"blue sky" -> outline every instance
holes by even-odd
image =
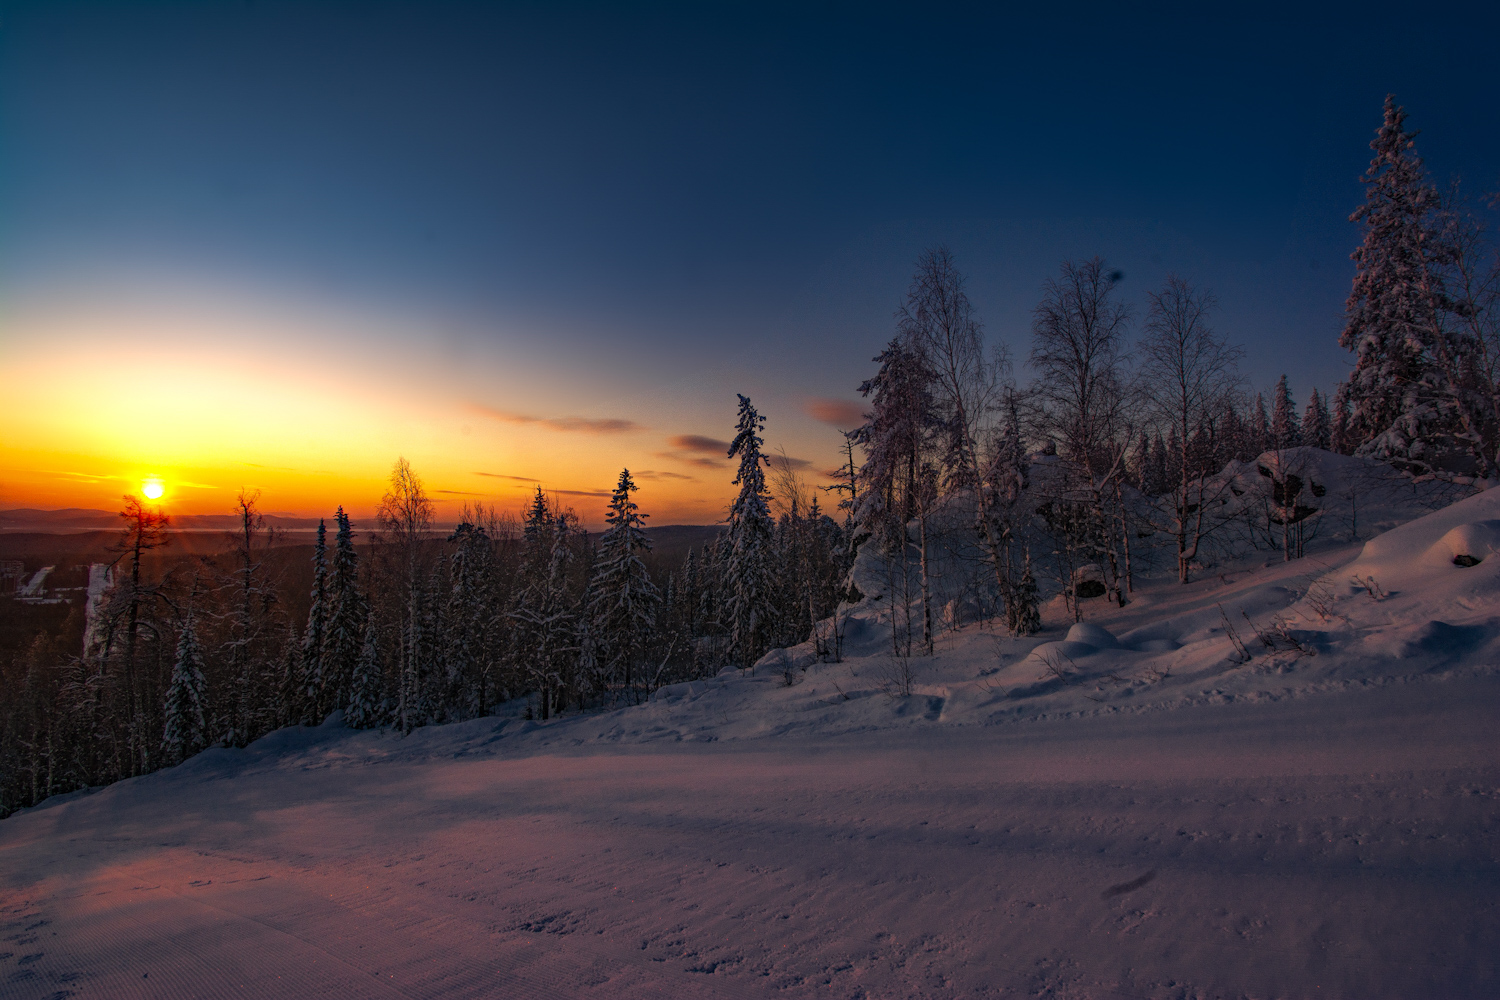
[[[1247,348],[1246,373],[1262,387],[1286,370],[1299,400],[1348,368],[1337,342],[1357,231],[1348,223],[1385,93],[1397,93],[1436,179],[1461,175],[1474,191],[1500,188],[1494,15],[1448,9],[1414,24],[1368,7],[1219,13],[1097,5],[1023,16],[990,6],[254,3],[50,3],[0,4],[0,295],[33,313],[72,308],[296,313],[299,323],[264,325],[264,350],[326,366],[344,355],[367,360],[395,386],[412,379],[481,407],[650,422],[666,431],[728,437],[736,391],[758,398],[790,450],[825,463],[839,440],[805,412],[808,398],[850,398],[886,338],[917,253],[940,243],[954,250],[989,333],[1023,358],[1040,286],[1063,258],[1102,255],[1127,275],[1119,290],[1137,304],[1173,270],[1219,298],[1218,329]],[[228,336],[204,321],[203,338]]]

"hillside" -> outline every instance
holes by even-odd
[[[864,601],[849,614],[843,663],[815,663],[808,646],[771,653],[755,669],[660,689],[646,705],[538,723],[509,704],[500,716],[400,735],[325,727],[283,729],[242,750],[210,750],[178,768],[46,802],[0,823],[0,996],[602,996],[1482,997],[1500,993],[1500,765],[1493,736],[1500,686],[1500,491],[1490,490],[1357,543],[1326,546],[1303,560],[1243,559],[1189,585],[1143,583],[1125,608],[1086,601],[1084,624],[1072,624],[1054,600],[1042,635],[1018,640],[976,623],[941,634],[934,658],[912,658],[909,695],[868,560]]]

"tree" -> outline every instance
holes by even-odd
[[[1237,364],[1242,352],[1215,336],[1207,318],[1215,303],[1212,295],[1194,289],[1180,277],[1170,276],[1162,290],[1151,294],[1145,336],[1137,348],[1141,361],[1138,376],[1152,388],[1149,396],[1156,418],[1183,442],[1231,403],[1241,384]],[[1179,583],[1188,583],[1190,567],[1205,535],[1225,521],[1209,516],[1210,505],[1220,505],[1228,482],[1208,479],[1212,457],[1206,461],[1190,447],[1179,447],[1176,465],[1161,483],[1162,491],[1171,490],[1169,530],[1176,542]]]
[[[268,580],[260,555],[270,545],[258,546],[259,539],[266,534],[264,519],[258,508],[259,490],[242,489],[235,499],[239,529],[231,535],[236,568],[223,585],[231,591],[228,634],[224,646],[230,674],[226,701],[218,718],[228,744],[243,746],[274,725],[275,697],[269,681],[273,671],[274,655],[268,634],[277,597],[272,581]]]
[[[371,728],[380,723],[382,703],[382,675],[378,645],[378,636],[373,610],[368,610],[360,655],[351,679],[346,722],[352,728]]]
[[[136,671],[140,634],[146,630],[152,639],[160,639],[159,623],[155,615],[155,605],[165,597],[159,588],[142,584],[142,559],[146,552],[170,543],[169,516],[159,510],[148,509],[134,495],[124,495],[125,506],[119,515],[125,525],[112,551],[116,554],[116,564],[122,558],[128,560],[129,574],[122,594],[117,591],[107,614],[108,624],[105,630],[104,656],[108,656],[116,638],[120,620],[124,618],[124,684],[126,692],[127,732],[127,747],[129,754],[129,775],[139,774],[145,764],[144,721]]]
[[[1034,309],[1030,363],[1037,376],[1034,392],[1042,406],[1042,430],[1055,436],[1062,454],[1083,469],[1094,483],[1113,472],[1117,457],[1111,442],[1119,427],[1125,396],[1122,352],[1130,315],[1128,307],[1112,300],[1118,272],[1107,270],[1103,259],[1096,257],[1081,263],[1064,261],[1060,279],[1049,279],[1044,286],[1044,300]]]
[[[491,547],[485,527],[472,523],[467,517],[456,526],[448,541],[457,545],[449,561],[449,598],[446,616],[446,646],[445,661],[449,674],[450,698],[463,717],[482,717],[488,710],[488,675],[484,636],[486,619],[484,600],[489,584]]]
[[[1324,398],[1315,387],[1312,391],[1303,414],[1300,431],[1301,442],[1306,446],[1329,450],[1331,442],[1330,414]]]
[[[983,423],[995,407],[1010,363],[1002,351],[989,360],[984,356],[982,328],[965,293],[963,278],[945,247],[923,253],[898,320],[901,333],[924,357],[934,396],[933,420],[940,442],[944,486],[950,491],[973,490],[979,539],[991,565],[997,592],[1004,594],[1008,586],[1008,567],[1000,547],[1003,528],[993,522],[988,508],[991,491],[982,484],[979,444]],[[931,652],[930,615],[924,610],[924,639]],[[924,595],[929,586],[924,570]]]
[[[1038,376],[1032,391],[1039,405],[1039,429],[1056,440],[1062,455],[1069,460],[1078,480],[1049,501],[1053,530],[1064,532],[1058,551],[1069,564],[1074,550],[1107,562],[1112,571],[1106,579],[1106,592],[1124,599],[1119,590],[1116,549],[1126,519],[1119,511],[1112,524],[1106,507],[1117,499],[1128,446],[1135,433],[1127,414],[1131,401],[1122,351],[1130,316],[1129,308],[1113,299],[1113,290],[1121,275],[1096,257],[1081,263],[1064,261],[1060,278],[1046,281],[1043,299],[1033,312],[1033,344],[1029,363]],[[1069,594],[1072,589],[1071,568],[1059,566],[1067,578],[1060,581]],[[1074,602],[1075,618],[1082,613]]]
[[[630,494],[637,490],[628,469],[623,469],[613,492],[606,521],[609,526],[600,538],[590,613],[593,622],[591,640],[602,650],[612,673],[622,677],[626,688],[634,691],[634,667],[643,654],[655,628],[660,595],[650,578],[641,556],[652,548],[644,530],[645,515],[640,514]]]
[[[367,617],[366,603],[358,587],[358,557],[354,547],[351,521],[340,504],[336,513],[337,532],[328,599],[329,613],[319,655],[322,676],[320,712],[325,715],[335,709],[348,707],[351,682],[362,652],[362,629]]]
[[[418,631],[422,583],[421,546],[431,526],[433,507],[421,480],[404,457],[398,457],[389,478],[389,488],[382,497],[378,513],[381,526],[391,534],[403,551],[406,573],[406,600],[402,615],[401,645],[397,673],[397,717],[403,733],[409,733],[414,723],[413,702],[417,695],[415,687],[421,671],[418,661]]]
[[[1038,588],[1032,572],[1029,554],[1024,563],[1021,575],[1012,598],[1007,604],[1006,613],[1007,626],[1012,635],[1023,636],[1035,634],[1042,628]]]
[[[1349,387],[1347,382],[1341,382],[1336,389],[1329,430],[1329,449],[1337,454],[1346,455],[1352,454],[1354,446],[1350,429],[1352,416],[1349,398]]]
[[[769,648],[774,629],[770,613],[774,603],[774,582],[771,566],[774,526],[769,511],[764,469],[767,460],[761,450],[764,418],[759,415],[748,397],[739,394],[739,410],[736,435],[728,451],[728,457],[741,459],[734,482],[741,490],[730,507],[728,530],[726,534],[728,599],[732,647],[742,666],[749,667]]]
[[[181,631],[164,709],[165,721],[162,748],[164,760],[169,765],[179,763],[197,753],[207,745],[207,725],[205,716],[206,684],[203,669],[204,664],[193,615],[190,611]]]
[[[1374,155],[1365,176],[1366,201],[1349,216],[1365,230],[1361,244],[1351,256],[1357,269],[1346,305],[1346,324],[1339,343],[1357,356],[1348,382],[1351,411],[1349,430],[1358,454],[1394,461],[1418,472],[1431,469],[1436,458],[1433,445],[1447,424],[1441,397],[1449,395],[1434,361],[1448,300],[1441,278],[1446,251],[1434,226],[1439,199],[1415,150],[1414,134],[1405,130],[1406,113],[1389,94],[1385,101],[1384,120],[1371,145]]]
[[[314,573],[308,622],[303,634],[301,661],[302,686],[301,695],[303,724],[315,725],[322,721],[324,674],[322,657],[325,641],[329,605],[326,538],[326,522],[320,518],[313,557]]]
[[[1263,394],[1256,392],[1249,422],[1249,436],[1251,443],[1252,456],[1257,456],[1275,447],[1270,420],[1267,411]]]
[[[1290,395],[1287,378],[1284,374],[1278,379],[1273,394],[1273,408],[1270,427],[1272,446],[1278,450],[1295,447],[1300,444],[1300,429],[1296,418],[1295,405]]]

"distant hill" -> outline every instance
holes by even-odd
[[[119,528],[121,523],[117,512],[93,509],[67,508],[58,510],[14,509],[0,511],[0,531],[64,532]],[[209,514],[205,515],[172,515],[172,526],[179,530],[232,530],[238,527],[238,517],[232,514]],[[285,529],[315,529],[319,519],[265,515],[265,525]]]

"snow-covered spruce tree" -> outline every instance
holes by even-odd
[[[449,597],[446,615],[446,647],[445,658],[451,695],[460,718],[474,718],[486,714],[489,707],[485,633],[486,609],[484,599],[489,587],[491,545],[486,529],[465,519],[455,529],[448,541],[456,545],[449,563]]]
[[[1009,631],[1014,635],[1021,636],[1032,635],[1039,631],[1042,625],[1040,611],[1039,591],[1031,567],[1029,554],[1027,553],[1020,578],[1013,590],[1013,595],[1006,608],[1006,620]]]
[[[991,535],[998,548],[1003,570],[999,593],[1007,602],[1014,587],[1012,566],[1013,548],[1019,526],[1024,519],[1020,511],[1021,500],[1029,486],[1030,460],[1023,433],[1018,395],[1013,388],[1007,388],[1002,394],[999,407],[1000,421],[994,431],[982,477],[982,488],[986,495],[984,514],[990,521]]]
[[[203,658],[197,637],[195,621],[191,611],[182,627],[165,702],[165,724],[162,745],[163,762],[170,766],[193,756],[207,745],[207,726],[205,717],[206,685],[203,669]]]
[[[770,646],[776,623],[771,621],[775,586],[772,569],[774,530],[764,476],[765,457],[761,451],[764,422],[747,396],[739,395],[739,411],[736,435],[727,454],[731,458],[738,456],[740,461],[734,484],[741,488],[731,506],[726,537],[726,596],[732,648],[742,667],[751,667]]]
[[[1352,453],[1354,445],[1351,437],[1350,424],[1352,417],[1349,399],[1348,382],[1341,382],[1335,392],[1334,401],[1329,421],[1329,449],[1337,454],[1348,455]]]
[[[304,696],[304,683],[301,665],[301,642],[294,623],[289,623],[283,647],[278,679],[276,723],[278,727],[298,724],[302,720]]]
[[[325,715],[333,709],[347,707],[351,681],[360,656],[362,644],[362,629],[367,617],[365,601],[358,588],[358,562],[352,539],[352,528],[349,517],[340,505],[336,513],[337,529],[329,599],[331,612],[326,625],[320,661],[323,675],[319,711]]]
[[[858,472],[859,500],[854,515],[860,529],[894,552],[905,545],[907,524],[917,516],[917,478],[935,421],[930,375],[920,354],[899,338],[892,339],[884,351],[873,359],[881,365],[876,375],[859,385],[860,394],[871,401],[866,423],[851,433],[866,457]]]
[[[1364,228],[1362,243],[1352,255],[1357,270],[1346,306],[1346,323],[1339,344],[1355,354],[1355,366],[1348,381],[1351,410],[1349,433],[1359,455],[1390,461],[1417,473],[1432,470],[1440,457],[1441,439],[1454,431],[1454,391],[1436,361],[1446,351],[1444,321],[1450,304],[1441,274],[1449,251],[1438,232],[1440,199],[1415,151],[1414,134],[1405,130],[1406,113],[1390,95],[1386,98],[1383,123],[1371,144],[1374,155],[1365,176],[1366,200],[1349,217]]]
[[[361,729],[373,727],[380,724],[383,704],[382,673],[378,645],[378,635],[373,610],[368,610],[364,629],[361,651],[350,680],[348,703],[345,719],[348,726]]]
[[[1257,392],[1254,398],[1248,423],[1248,434],[1251,457],[1255,457],[1275,447],[1270,420],[1267,411],[1263,394]]]
[[[594,574],[591,570],[585,582],[581,606],[577,615],[575,637],[576,659],[573,670],[578,699],[581,705],[592,699],[600,699],[609,688],[608,671],[602,659],[590,608],[594,601]]]
[[[1287,376],[1283,374],[1277,381],[1273,394],[1273,409],[1270,429],[1273,447],[1278,450],[1295,447],[1300,444],[1300,426],[1296,418],[1295,405],[1289,391]]]
[[[644,531],[644,520],[630,494],[637,489],[627,469],[623,469],[613,492],[606,520],[608,527],[600,538],[590,614],[593,620],[593,637],[603,654],[611,672],[621,677],[626,689],[632,691],[643,681],[648,695],[651,677],[638,677],[635,672],[655,630],[661,596],[650,578],[642,557],[652,547]]]
[[[932,620],[926,526],[931,502],[935,498],[937,473],[929,459],[938,422],[932,390],[933,378],[922,353],[901,338],[894,338],[875,360],[882,365],[876,375],[859,386],[860,393],[871,400],[867,423],[853,432],[866,455],[858,477],[861,494],[856,516],[860,531],[878,540],[890,560],[893,574],[898,569],[903,583],[907,580],[908,523],[917,520],[924,641],[932,639]],[[896,587],[889,589],[893,612],[893,631],[896,627]],[[899,647],[911,638],[899,639],[893,634],[893,642]],[[909,616],[909,607],[901,607],[901,616]]]
[[[573,552],[570,514],[554,511],[539,488],[525,519],[523,542],[526,551],[522,565],[523,585],[510,616],[513,622],[513,658],[524,688],[537,693],[541,718],[549,718],[555,701],[560,701],[567,691],[564,676],[576,666],[575,647],[577,609],[568,585]]]
[[[313,556],[314,574],[308,622],[302,638],[301,661],[302,681],[301,685],[302,721],[304,725],[315,725],[322,721],[324,675],[322,659],[329,609],[326,522],[320,519]]]
[[[1307,446],[1328,450],[1330,446],[1331,431],[1329,411],[1322,393],[1321,395],[1315,387],[1312,391],[1302,417],[1300,436],[1301,442]]]
[[[449,676],[445,660],[446,648],[445,583],[440,562],[431,567],[421,593],[418,619],[420,626],[414,644],[417,668],[414,679],[419,719],[426,724],[434,724],[452,720]]]

